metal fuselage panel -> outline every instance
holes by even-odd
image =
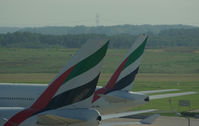
[[[35,85],[27,84],[0,84],[0,107],[29,107],[41,94],[47,87],[48,85],[43,84],[39,85],[33,84]]]
[[[44,84],[39,85],[33,84],[35,85],[19,84],[0,84],[0,107],[24,107],[26,108],[32,105],[32,104],[41,94],[48,86],[49,85]],[[121,112],[125,111],[133,107],[147,103],[144,99],[148,97],[147,95],[137,93],[133,92],[124,91],[118,90],[120,91],[114,91],[104,95],[108,97],[102,97],[93,103],[92,107],[96,109],[102,114],[108,114],[112,113]]]

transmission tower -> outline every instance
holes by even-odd
[[[99,14],[96,14],[96,27],[98,27],[100,22],[99,19]]]

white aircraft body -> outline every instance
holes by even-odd
[[[135,106],[141,105],[149,102],[149,99],[156,99],[165,98],[184,95],[195,94],[195,92],[173,93],[161,95],[156,95],[148,96],[148,94],[155,93],[167,92],[172,91],[178,91],[178,89],[174,89],[156,90],[150,91],[130,92],[133,85],[134,80],[139,68],[141,60],[144,50],[147,39],[147,35],[141,35],[135,42],[132,46],[127,54],[124,58],[119,66],[114,73],[111,78],[105,86],[101,88],[97,88],[92,99],[92,103],[90,103],[90,106],[86,104],[84,108],[89,107],[97,109],[102,114],[102,119],[108,119],[110,118],[136,114],[150,112],[156,110],[147,110],[135,112],[129,112],[124,114],[108,115],[109,114],[127,111],[129,109]],[[48,85],[42,84],[10,84],[6,83],[4,84],[0,84],[0,107],[22,107],[26,108],[32,105],[32,103],[36,102],[40,96],[48,87]],[[89,77],[91,73],[89,71],[86,72],[89,73]],[[66,98],[74,96],[65,96]],[[77,91],[75,95],[79,95]],[[96,73],[91,74],[97,75],[95,70]],[[57,110],[52,110],[55,111]]]
[[[50,126],[54,125],[65,126],[69,125],[72,126],[98,126],[101,120],[101,116],[99,112],[94,109],[90,109],[91,104],[92,100],[96,87],[100,73],[103,59],[106,53],[108,46],[109,41],[98,41],[88,41],[76,54],[67,64],[64,69],[60,72],[50,84],[44,88],[43,86],[33,85],[29,86],[25,85],[15,86],[17,85],[0,85],[0,93],[0,126],[43,126],[41,125]],[[19,108],[24,107],[26,108]]]
[[[99,101],[92,105],[93,108],[97,108],[100,112],[100,109],[102,114],[108,114],[122,112],[127,110],[132,107],[148,103],[148,96],[144,94],[157,93],[168,92],[175,91],[179,91],[179,89],[168,89],[166,90],[162,90],[142,91],[137,92],[125,91],[116,91],[107,95],[100,95],[102,96]],[[30,106],[37,100],[40,95],[48,86],[47,84],[26,84],[6,83],[1,83],[0,86],[0,108],[5,107],[19,107],[26,108]],[[172,93],[168,94],[156,95],[149,96],[149,99],[158,99],[178,96],[195,94],[195,92],[184,92],[180,93]],[[99,89],[101,88],[97,88],[97,90]],[[146,100],[142,99],[146,98]],[[120,108],[118,111],[118,107]],[[12,92],[14,93],[9,93]]]

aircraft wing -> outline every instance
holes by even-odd
[[[151,100],[152,99],[157,99],[166,98],[179,96],[188,95],[195,94],[198,92],[185,92],[181,93],[175,93],[165,94],[157,95],[153,95],[149,96]]]
[[[46,114],[48,115],[42,115],[38,116],[38,119],[37,124],[42,125],[48,126],[57,125],[66,125],[66,124],[68,125],[78,123],[84,122],[85,121],[81,120],[69,118],[59,116],[50,114]]]
[[[154,90],[142,91],[135,92],[137,93],[148,94],[157,93],[170,92],[175,91],[179,91],[181,89],[165,89],[161,90]]]
[[[157,114],[154,114],[150,116],[145,118],[144,119],[140,121],[136,121],[136,122],[131,120],[119,121],[111,121],[113,120],[109,121],[110,120],[106,121],[102,121],[99,126],[114,126],[121,125],[119,126],[124,125],[132,125],[147,124],[151,124],[161,115]],[[138,113],[140,114],[144,112],[144,113],[147,112],[151,112],[155,111],[155,109],[151,109],[151,110],[135,111],[135,113],[133,112],[126,112],[129,113],[131,115],[137,114]]]

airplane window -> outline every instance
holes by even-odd
[[[33,98],[29,98],[15,97],[0,97],[1,100],[22,100],[33,101],[35,99]]]

